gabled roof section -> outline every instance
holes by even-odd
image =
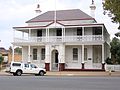
[[[73,9],[71,10],[60,10],[56,11],[56,17],[57,21],[61,21],[72,20],[94,20],[94,18],[93,18],[79,9]],[[46,12],[26,22],[26,23],[39,22],[45,22],[54,21],[54,11],[50,11]]]

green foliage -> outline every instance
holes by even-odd
[[[111,15],[112,22],[119,23],[119,25],[118,29],[120,29],[120,0],[105,0],[105,3],[103,5],[104,10],[109,12],[108,15]]]
[[[22,54],[22,48],[17,47],[16,49],[15,47],[15,52],[19,54]]]
[[[118,38],[114,37],[112,40],[111,44],[110,42],[111,47],[110,52],[111,50],[111,63],[116,64],[120,64],[120,40]]]
[[[0,56],[0,64],[2,64],[3,60],[4,60],[2,56]]]
[[[112,60],[108,57],[106,60],[106,63],[109,64],[113,64]]]

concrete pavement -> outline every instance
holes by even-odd
[[[100,76],[104,77],[111,76],[116,77],[120,77],[120,72],[115,71],[117,72],[99,72],[85,71],[66,71],[52,72],[48,71],[46,74],[46,76],[94,76],[92,77],[97,76],[101,77]],[[0,71],[0,76],[11,76],[12,74],[7,73],[4,71]]]

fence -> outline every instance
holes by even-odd
[[[106,63],[105,70],[107,71],[111,71],[109,70],[114,71],[120,71],[120,65],[107,65]]]

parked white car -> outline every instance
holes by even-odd
[[[9,67],[9,68],[6,69],[6,72],[12,73],[14,76],[21,76],[23,74],[33,74],[37,75],[44,76],[45,73],[46,75],[46,69],[37,67],[36,65],[29,63],[13,62],[12,61]]]

